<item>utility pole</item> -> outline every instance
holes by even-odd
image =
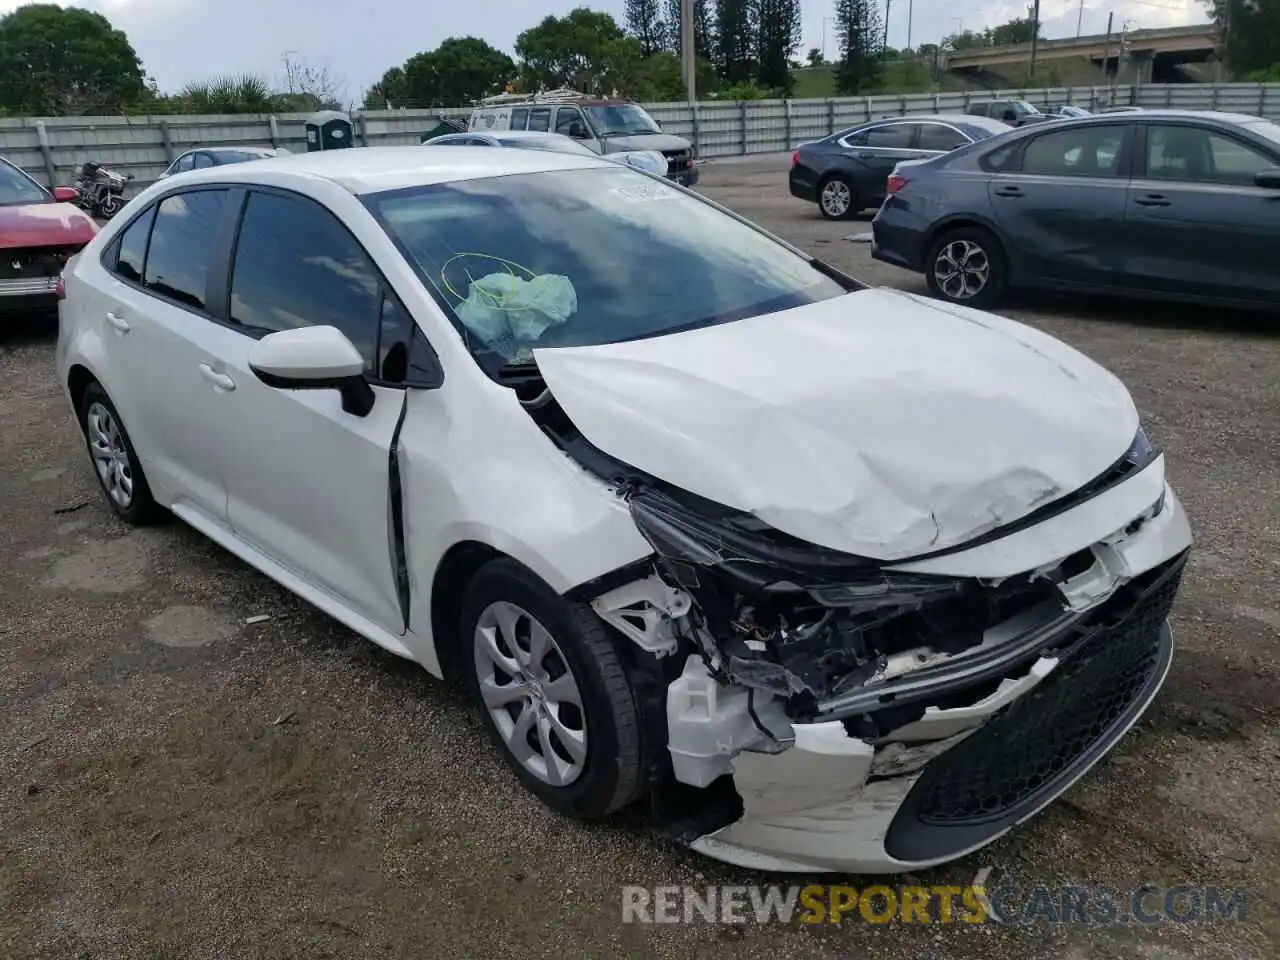
[[[908,22],[907,43],[907,47],[909,50],[913,50],[912,43],[913,9],[914,0],[908,0]]]
[[[889,22],[892,0],[886,0],[886,8],[884,28],[884,35],[882,47],[882,58],[887,58],[889,26]]]
[[[1034,79],[1036,65],[1038,36],[1040,22],[1039,18],[1040,8],[1040,0],[1034,0],[1031,19],[1032,23],[1033,34],[1031,40],[1031,46],[1029,76]]]
[[[1080,0],[1078,13],[1077,34],[1078,39],[1082,33],[1082,24],[1084,5],[1084,0]]]
[[[1103,61],[1104,79],[1108,79],[1110,75],[1109,65],[1110,47],[1110,43],[1113,25],[1114,11],[1108,14],[1107,28],[1104,40],[1103,53]],[[1107,104],[1110,106],[1115,104]]]
[[[696,104],[696,60],[694,22],[694,0],[681,0],[680,11],[680,32],[682,65],[688,101],[691,105]]]

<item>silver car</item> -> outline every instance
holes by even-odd
[[[262,159],[291,153],[285,148],[266,148],[254,146],[214,146],[189,150],[176,158],[157,179],[164,179],[172,175],[193,170]]]

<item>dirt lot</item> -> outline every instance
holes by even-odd
[[[1037,300],[1009,311],[1097,357],[1130,384],[1151,434],[1163,444],[1199,541],[1173,618],[1180,650],[1164,693],[1117,753],[1035,821],[968,861],[914,880],[961,884],[991,866],[989,884],[1216,885],[1250,891],[1243,922],[1097,926],[871,926],[855,919],[836,927],[619,924],[622,885],[766,883],[772,878],[717,865],[648,835],[642,812],[592,826],[560,820],[516,786],[459,696],[347,632],[181,525],[132,532],[115,521],[99,497],[83,447],[53,375],[54,330],[35,321],[0,328],[1,552],[0,620],[0,958],[395,958],[509,956],[799,957],[938,958],[1259,958],[1280,956],[1280,803],[1280,644],[1280,335],[1273,320],[1149,305]],[[704,179],[707,192],[827,260],[874,282],[922,290],[919,279],[871,262],[865,246],[842,239],[867,225],[826,223],[785,193],[783,159],[713,165]]]

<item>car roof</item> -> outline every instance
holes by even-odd
[[[1140,113],[1140,121],[1136,121],[1126,110],[1108,114],[1104,112],[1083,117],[1060,121],[1061,126],[1055,122],[1053,129],[1059,129],[1071,124],[1084,124],[1102,121],[1125,123],[1165,120],[1185,120],[1234,125],[1267,122],[1267,118],[1237,113],[1170,108],[1142,109]]]
[[[224,181],[279,184],[281,179],[328,180],[356,195],[414,187],[508,175],[606,167],[615,168],[616,164],[585,154],[524,150],[500,150],[482,146],[459,146],[448,151],[427,151],[415,146],[361,147],[283,155],[263,163],[222,166],[181,174],[183,184],[214,183]]]

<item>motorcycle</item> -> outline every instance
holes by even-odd
[[[126,184],[133,179],[132,175],[120,174],[96,162],[90,161],[80,166],[75,184],[79,194],[75,202],[77,206],[94,216],[104,220],[109,220],[119,212],[126,203],[123,195]]]

